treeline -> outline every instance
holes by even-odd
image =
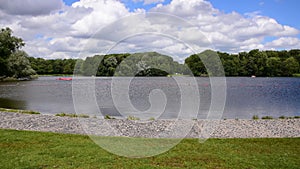
[[[205,60],[213,66],[218,62],[209,60],[209,58],[214,58],[213,55],[219,56],[222,65],[226,76],[253,76],[251,75],[267,77],[292,76],[300,73],[300,50],[296,49],[288,51],[260,51],[256,49],[248,52],[243,52],[236,54],[231,54],[222,52],[206,51],[202,53],[192,55],[185,59],[185,64],[180,64],[172,59],[172,57],[154,52],[137,53],[131,54],[127,53],[121,54],[97,55],[92,57],[88,57],[84,60],[80,59],[63,59],[48,60],[40,58],[36,58],[30,57],[29,60],[33,69],[39,74],[73,74],[73,72],[85,76],[90,76],[94,75],[99,76],[163,76],[175,74],[190,75],[190,71],[196,76],[208,76],[208,70],[205,66],[202,61]],[[217,76],[219,74],[211,74]]]
[[[30,57],[28,58],[31,64],[31,67],[40,75],[44,75],[63,74],[73,74],[74,68],[77,61],[77,59],[54,59],[46,60],[48,59]]]
[[[295,74],[299,74],[300,70],[300,50],[296,49],[287,51],[259,51],[257,48],[248,52],[243,52],[236,54],[230,54],[222,52],[217,52],[221,60],[224,70],[226,76],[251,76],[253,75],[258,76],[269,77],[292,76]],[[195,76],[207,76],[208,72],[200,58],[204,58],[199,54],[197,55],[192,55],[185,59],[185,63],[192,71]],[[208,56],[207,50],[205,56]]]
[[[129,54],[130,53],[120,54],[96,55],[92,57],[88,57],[84,60],[80,59],[64,59],[46,60],[46,59],[30,57],[31,67],[39,74],[73,74],[73,72],[78,75],[89,76],[166,76],[170,74],[186,74],[188,70],[186,66],[175,61],[174,61],[172,57],[164,55],[154,52],[147,52],[143,53],[139,53]]]

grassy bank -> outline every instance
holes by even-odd
[[[299,150],[300,138],[253,139],[210,139],[204,143],[200,144],[197,139],[186,139],[169,151],[163,154],[153,157],[138,159],[133,159],[117,156],[109,153],[100,148],[86,136],[48,133],[38,132],[24,131],[6,130],[0,129],[0,162],[1,168],[298,168],[300,165],[299,158],[300,154]]]
[[[14,109],[0,108],[0,112],[10,112],[15,113],[30,114],[40,114],[40,112],[30,110],[26,110]]]

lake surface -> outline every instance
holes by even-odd
[[[278,117],[282,115],[287,116],[300,116],[300,78],[259,78],[237,77],[226,78],[227,88],[227,94],[224,112],[222,118],[232,118],[247,119],[252,118],[253,115]],[[75,113],[72,95],[72,81],[61,81],[56,79],[59,77],[40,77],[38,80],[17,82],[0,82],[0,107],[7,108],[35,110],[45,114],[54,114],[62,112],[71,113]],[[149,94],[155,89],[159,89],[164,92],[167,100],[164,113],[159,118],[176,118],[181,106],[181,96],[179,86],[173,78],[161,77],[150,77],[152,78],[139,77],[132,80],[128,89],[129,91],[128,97],[135,108],[140,111],[145,111],[151,107],[149,100]],[[115,108],[111,93],[112,78],[97,77],[95,81],[95,94],[97,102],[102,114],[114,116],[121,116],[120,112]],[[198,118],[205,118],[210,106],[211,98],[211,88],[209,78],[200,77],[196,79],[200,97],[200,105]],[[115,82],[121,84],[129,79],[123,78],[115,78]],[[82,107],[87,107],[90,105],[82,103]],[[179,84],[182,85],[190,85],[188,84]],[[190,77],[182,77],[182,79]]]

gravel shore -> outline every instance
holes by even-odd
[[[158,138],[164,138],[168,137],[175,138],[179,137],[196,138],[202,137],[221,138],[258,138],[291,137],[300,137],[300,119],[285,119],[263,120],[237,120],[233,119],[227,120],[181,120],[177,121],[173,120],[134,121],[126,120],[108,120],[92,118],[82,118],[60,117],[49,115],[35,115],[16,113],[4,112],[0,112],[0,128],[7,129],[25,130],[51,132],[78,134],[85,134],[105,136],[122,136],[135,137]],[[186,131],[191,131],[185,135]]]

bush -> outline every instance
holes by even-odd
[[[258,120],[259,118],[259,116],[257,115],[253,115],[252,118],[254,120]]]
[[[150,118],[148,119],[152,121],[156,119],[154,117],[150,117]]]
[[[271,116],[264,116],[260,119],[273,119],[273,117]]]
[[[284,116],[280,116],[279,119],[286,119],[288,118]]]
[[[129,116],[128,115],[127,120],[140,120],[140,118],[133,116]]]
[[[104,118],[105,119],[116,119],[114,117],[110,117],[109,115],[105,115]]]
[[[30,110],[24,110],[26,111],[21,111],[21,113],[28,114],[40,114],[40,112],[38,112]]]

